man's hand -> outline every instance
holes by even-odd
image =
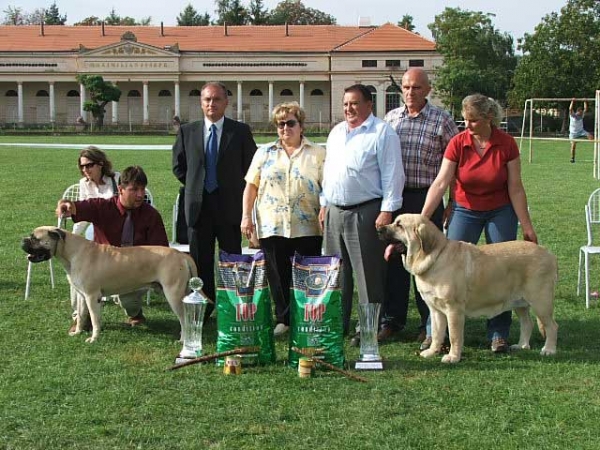
[[[57,217],[61,218],[62,217],[70,217],[76,214],[76,208],[74,202],[68,200],[60,199],[57,205],[56,212]]]
[[[376,229],[388,225],[392,222],[392,212],[389,212],[381,211],[376,220],[375,225]]]

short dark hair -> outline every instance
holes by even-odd
[[[147,187],[148,182],[147,177],[144,171],[141,167],[136,165],[137,166],[130,166],[124,169],[120,177],[120,186],[125,187],[130,185]]]
[[[344,94],[350,92],[356,92],[360,93],[365,101],[369,101],[372,102],[373,100],[372,94],[371,92],[365,85],[361,84],[354,84],[344,89]]]

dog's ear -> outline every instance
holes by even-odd
[[[53,230],[48,231],[49,236],[56,240],[65,240],[66,234],[63,229],[58,228],[56,228]]]
[[[420,237],[421,245],[422,252],[426,255],[430,254],[434,250],[436,241],[434,234],[430,232],[431,228],[428,224],[422,222],[417,228],[416,234]]]

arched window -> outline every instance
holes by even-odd
[[[78,91],[74,90],[69,90],[66,95],[68,97],[80,97],[80,93]]]
[[[280,92],[280,96],[293,96],[293,92],[289,89],[284,89]]]
[[[199,97],[201,94],[199,90],[198,89],[194,89],[190,91],[189,96],[192,97]]]
[[[376,115],[377,107],[377,92],[375,87],[371,85],[367,85],[366,87],[368,88],[371,93],[372,97],[372,112],[375,116]]]
[[[311,91],[310,95],[313,96],[323,96],[324,94],[322,90],[320,89],[315,89]]]
[[[45,90],[40,90],[36,92],[36,97],[49,97],[49,95],[47,91]]]
[[[7,97],[18,97],[18,95],[17,91],[13,90],[8,90],[5,95]]]
[[[171,92],[168,90],[161,90],[158,94],[159,97],[171,97]]]
[[[141,95],[139,91],[137,90],[130,90],[127,95],[127,97],[141,97]]]
[[[401,106],[401,100],[399,88],[394,85],[390,85],[386,90],[386,101],[385,106],[386,104],[385,111],[386,113]]]
[[[257,89],[253,89],[250,93],[249,95],[252,96],[262,96],[263,94],[261,90]]]

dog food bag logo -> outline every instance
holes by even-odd
[[[297,368],[300,355],[290,349],[293,347],[318,349],[322,351],[318,358],[342,368],[344,362],[343,347],[343,334],[341,300],[341,295],[338,278],[340,266],[340,259],[336,257],[304,257],[297,255],[294,258],[292,275],[293,281],[293,297],[290,307],[290,344],[289,365]]]
[[[263,254],[260,252],[255,255],[237,255],[221,252],[219,262],[219,268],[217,280],[217,352],[223,352],[242,347],[257,347],[259,352],[242,355],[243,365],[263,364],[275,362],[275,351],[270,297]],[[225,359],[219,359],[216,364],[223,365]]]

